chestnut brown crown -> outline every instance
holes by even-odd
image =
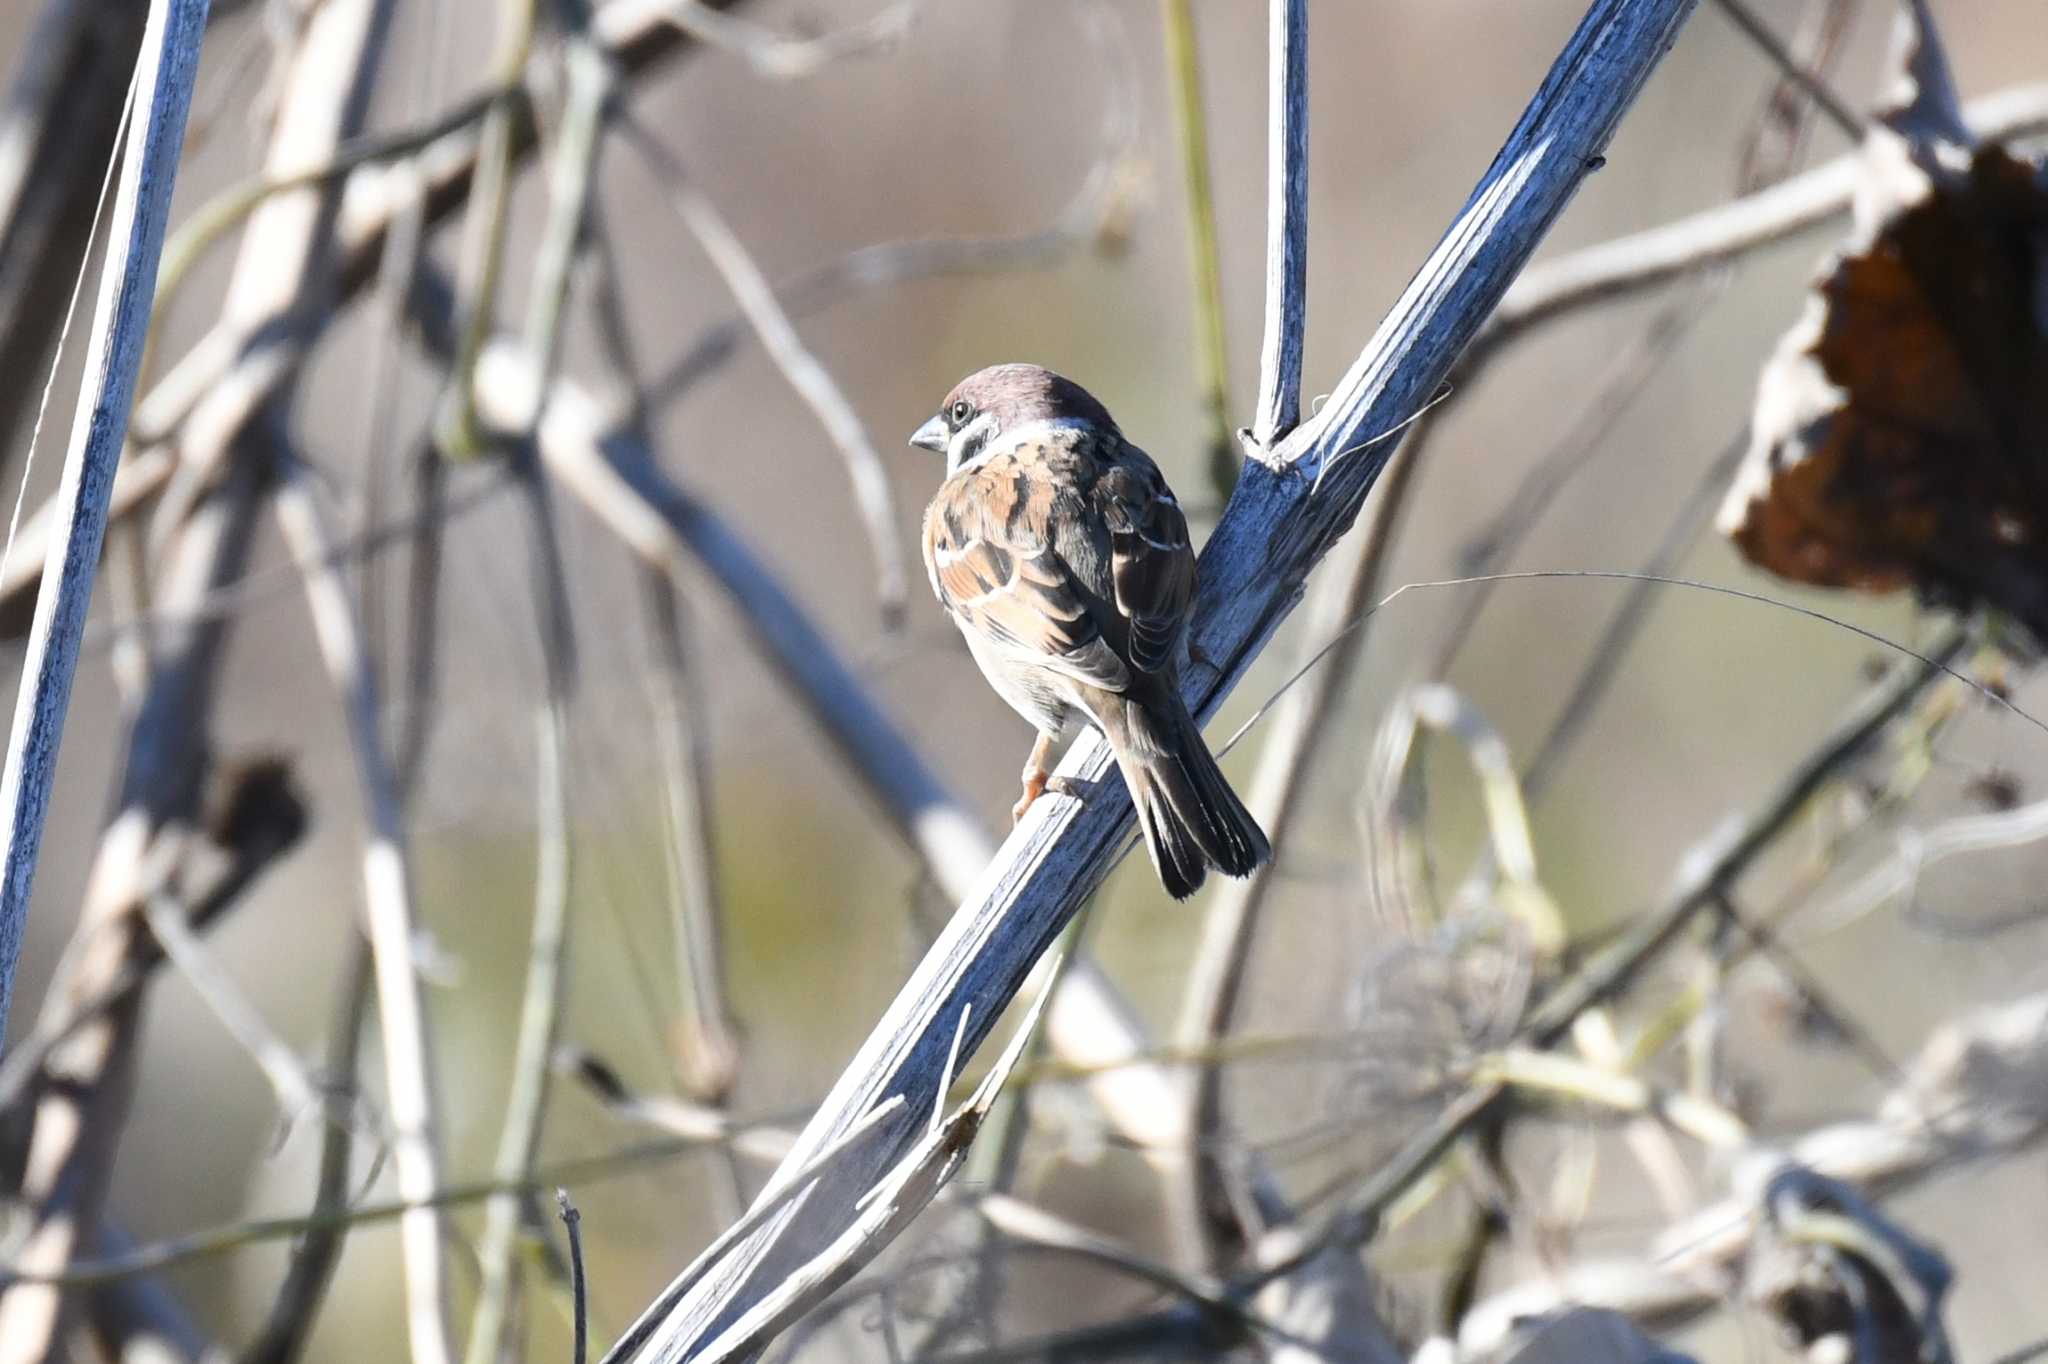
[[[997,437],[1035,422],[1081,422],[1109,434],[1119,432],[1115,422],[1103,405],[1078,384],[1038,365],[1011,363],[987,367],[963,379],[947,395],[938,412],[912,435],[909,444],[947,454],[949,475],[977,461]]]

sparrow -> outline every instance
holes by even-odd
[[[1181,697],[1179,682],[1197,573],[1184,515],[1152,458],[1126,438],[1103,405],[1076,383],[1033,364],[1004,364],[981,370],[959,383],[909,444],[946,455],[946,477],[924,515],[922,549],[931,586],[994,691],[1039,731],[1022,773],[1023,793],[1012,812],[1018,820],[1048,785],[1050,752],[1071,719],[1083,716],[1104,734],[1131,794],[1148,852],[1164,889],[1177,900],[1194,893],[1211,867],[1240,878],[1271,857],[1268,839],[1227,782]]]

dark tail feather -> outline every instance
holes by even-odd
[[[1165,701],[1148,705],[1128,702],[1109,736],[1132,795],[1148,850],[1165,890],[1176,899],[1184,899],[1202,884],[1210,864],[1232,877],[1242,877],[1270,858],[1270,847],[1264,833],[1236,795],[1210,753],[1197,726],[1175,694]]]

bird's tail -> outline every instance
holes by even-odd
[[[1266,836],[1230,786],[1177,692],[1169,688],[1160,699],[1126,703],[1104,728],[1132,796],[1147,848],[1164,888],[1175,899],[1185,899],[1203,883],[1208,865],[1234,877],[1246,876],[1272,856]]]

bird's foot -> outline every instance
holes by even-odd
[[[1048,779],[1045,789],[1051,793],[1072,799],[1078,802],[1085,802],[1097,789],[1099,783],[1090,780],[1057,775]]]
[[[1021,774],[1023,793],[1013,808],[1013,824],[1021,821],[1030,807],[1047,786],[1051,774],[1050,763],[1051,751],[1057,735],[1041,732],[1035,741]]]
[[[1020,823],[1033,803],[1048,787],[1050,778],[1043,770],[1035,772],[1027,771],[1023,776],[1023,792],[1020,798],[1013,806],[1013,824]]]

